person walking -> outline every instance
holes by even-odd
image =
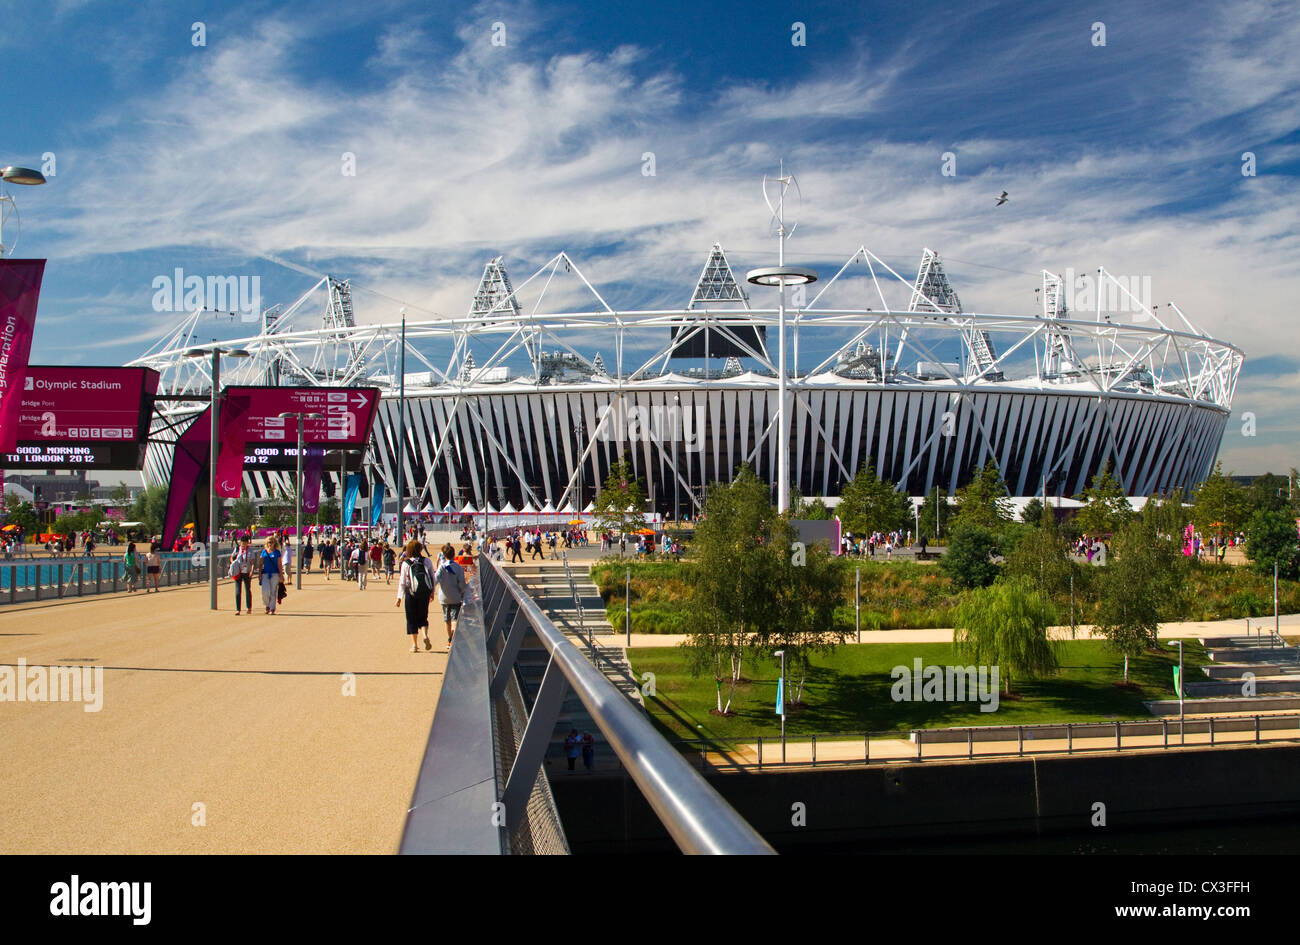
[[[305,544],[302,551],[302,560],[304,573],[311,573],[311,566],[315,551],[310,534],[308,534],[305,540]]]
[[[246,538],[240,540],[231,560],[230,573],[234,583],[236,602],[236,615],[240,615],[242,602],[246,602],[246,612],[251,615],[252,606],[251,585],[252,577],[256,564],[249,546],[249,542]],[[241,591],[243,598],[241,602]]]
[[[266,540],[264,549],[260,552],[260,586],[266,614],[275,614],[280,586],[284,580],[284,566],[277,540],[274,536],[269,536]]]
[[[146,594],[149,592],[147,582],[151,579],[154,592],[160,592],[160,582],[162,562],[158,543],[153,543],[150,548],[150,552],[146,559]]]
[[[583,731],[581,737],[581,751],[584,767],[587,773],[591,774],[593,770],[594,758],[594,738],[589,731]]]
[[[320,553],[321,567],[328,582],[334,558],[334,543],[330,540],[322,539],[320,546]]]
[[[564,740],[565,751],[569,773],[574,773],[576,762],[579,756],[581,739],[577,729],[573,728]]]
[[[455,548],[449,543],[443,546],[442,551],[443,558],[434,574],[434,580],[437,590],[437,598],[442,607],[449,648],[453,637],[453,622],[458,623],[460,611],[468,586],[463,568],[455,562]]]
[[[368,555],[368,549],[367,542],[363,539],[354,551],[352,559],[355,570],[359,590],[365,590],[367,581],[368,565],[367,559]]]
[[[436,579],[430,561],[424,554],[420,542],[412,538],[405,547],[400,572],[395,606],[405,606],[406,630],[411,642],[411,653],[419,652],[417,636],[422,628],[424,646],[427,651],[432,649],[428,634],[429,619],[428,614],[429,605]]]
[[[394,575],[396,558],[396,553],[393,547],[385,541],[383,546],[382,559],[386,580],[386,584],[390,584]]]
[[[123,557],[124,573],[128,592],[133,593],[136,589],[136,583],[140,575],[140,562],[136,551],[135,542],[130,542]]]

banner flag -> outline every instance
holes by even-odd
[[[196,534],[203,535],[206,530],[207,506],[204,500],[208,492],[207,482],[210,447],[210,404],[194,419],[175,444],[162,534],[162,547],[167,550],[173,544],[184,520],[191,499],[198,497],[198,506],[195,512]]]
[[[360,474],[351,472],[347,477],[344,501],[343,518],[345,525],[351,525],[360,483]]]
[[[0,452],[11,453],[16,449],[19,416],[27,375],[28,363],[45,260],[22,260],[0,259]]]
[[[777,693],[775,714],[780,715],[784,715],[783,698],[784,695],[783,690],[783,677],[778,679],[778,684]]]
[[[225,498],[238,498],[241,492],[245,453],[248,411],[251,403],[250,397],[227,394],[220,405],[219,426],[219,449],[217,463],[217,494]]]
[[[371,500],[371,522],[372,526],[377,526],[380,524],[383,508],[383,503],[385,492],[385,486],[382,481],[374,485]]]
[[[306,447],[304,456],[303,509],[305,513],[316,515],[318,512],[323,469],[324,453],[323,449],[312,447]]]

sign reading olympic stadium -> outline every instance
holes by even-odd
[[[327,276],[253,336],[233,341],[253,356],[231,364],[232,383],[300,387],[372,384],[380,390],[369,451],[372,473],[394,497],[399,451],[404,458],[405,503],[459,511],[571,512],[587,509],[614,463],[625,459],[644,483],[653,511],[690,515],[710,482],[730,480],[743,463],[776,484],[784,432],[789,483],[804,496],[833,496],[865,464],[912,496],[961,487],[977,467],[994,462],[1014,495],[1076,496],[1107,463],[1131,496],[1194,488],[1212,470],[1244,359],[1240,348],[1199,331],[1176,305],[1149,306],[1136,282],[1094,269],[1085,302],[1073,280],[1042,271],[1035,310],[1008,314],[965,311],[937,253],[925,249],[915,278],[904,277],[867,247],[820,266],[822,279],[798,290],[739,286],[722,246],[714,244],[683,308],[616,311],[567,253],[559,253],[516,287],[500,257],[487,262],[476,287],[466,280],[467,313],[405,324],[405,381],[396,375],[402,336],[400,323],[354,324],[349,283]],[[260,440],[244,472],[252,496],[265,497],[288,485],[286,453],[257,455],[256,450],[296,447],[287,437]],[[178,340],[132,363],[161,371],[170,391],[199,394],[205,385]],[[144,472],[151,483],[168,480],[169,449],[151,445]],[[168,406],[153,419],[156,433],[188,409]],[[559,311],[547,301],[558,294],[567,301]]]
[[[52,467],[138,469],[144,464],[146,438],[160,377],[153,369],[134,367],[66,367],[30,365],[27,369],[18,410],[17,443],[14,452],[4,455],[4,464],[13,468]]]

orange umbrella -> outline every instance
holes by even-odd
[[[576,525],[585,524],[585,521],[581,519],[573,519],[567,523],[571,525]]]
[[[656,533],[653,529],[643,528],[634,532],[634,534],[641,535],[655,535]]]

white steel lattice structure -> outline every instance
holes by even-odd
[[[1194,488],[1212,468],[1243,361],[1241,349],[1196,330],[1176,305],[1148,306],[1102,269],[1096,273],[1096,309],[1082,316],[1066,307],[1064,280],[1043,271],[1039,312],[1004,314],[964,312],[936,254],[926,249],[916,280],[910,281],[862,246],[835,273],[789,307],[792,484],[804,495],[833,495],[866,462],[910,495],[958,487],[987,459],[997,463],[1013,494],[1076,495],[1108,461],[1130,495]],[[707,482],[729,480],[744,462],[770,482],[776,477],[776,308],[754,307],[738,286],[721,247],[715,244],[685,308],[621,311],[611,307],[566,253],[558,253],[515,289],[499,256],[488,263],[466,314],[406,323],[406,500],[421,508],[560,512],[586,509],[613,462],[628,457],[658,510],[689,512]],[[310,292],[264,321],[261,334],[229,342],[252,352],[251,359],[226,364],[227,383],[374,384],[385,390],[371,455],[374,472],[392,491],[396,482],[398,323],[352,324],[349,284],[325,276]],[[205,393],[207,364],[183,356],[198,327],[198,312],[133,364],[158,368],[166,394]],[[184,405],[160,410],[145,472],[149,482],[167,481],[173,426],[194,410]],[[263,498],[289,474],[247,470],[245,494]],[[589,306],[548,307],[561,282],[592,300]],[[323,327],[296,328],[312,307],[325,294]],[[682,356],[702,335],[715,345],[711,357]]]

